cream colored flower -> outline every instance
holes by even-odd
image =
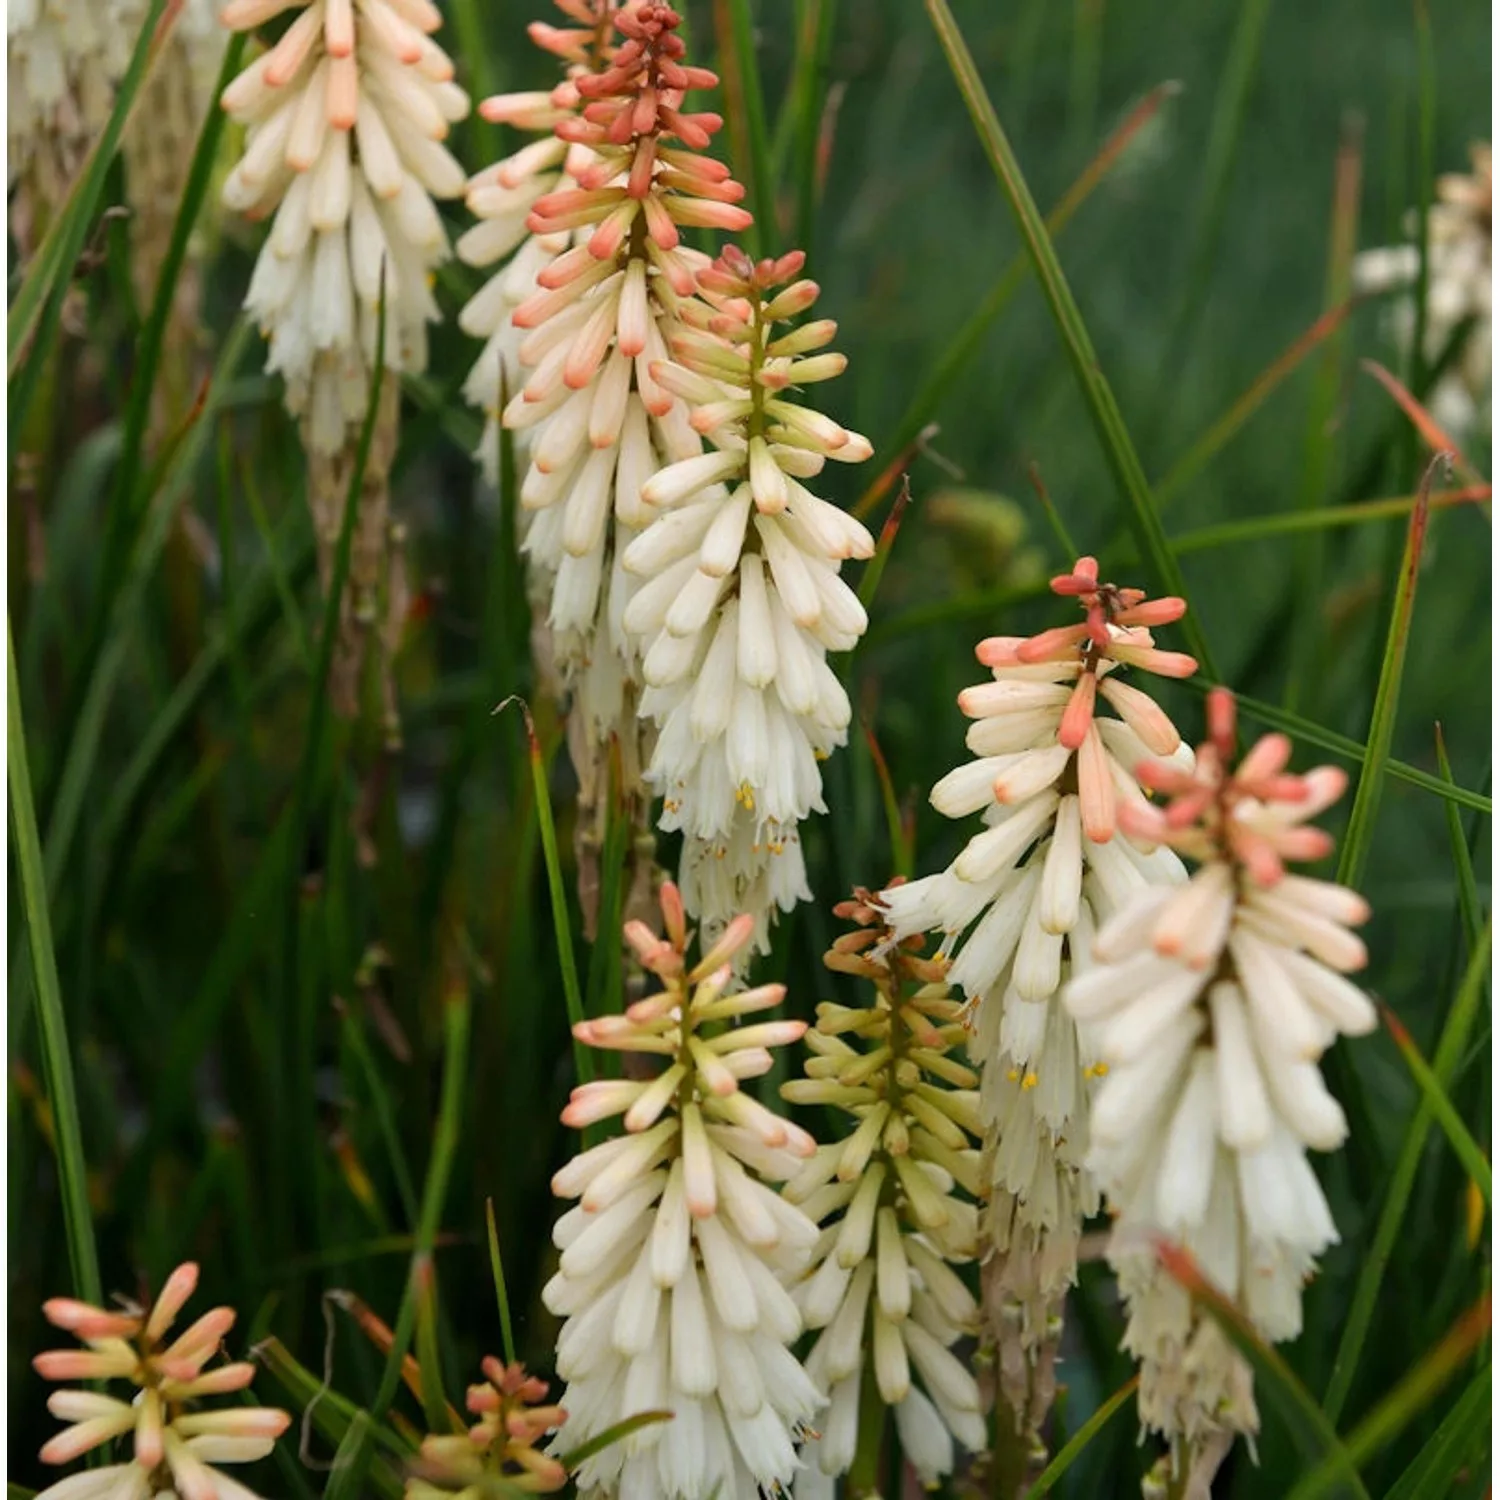
[[[205,1369],[236,1320],[232,1308],[212,1308],[169,1343],[166,1333],[197,1286],[198,1266],[185,1262],[169,1276],[151,1309],[110,1311],[67,1298],[55,1298],[42,1305],[48,1321],[80,1338],[87,1348],[45,1352],[32,1361],[39,1374],[49,1380],[128,1380],[139,1389],[132,1402],[94,1391],[60,1390],[48,1397],[49,1411],[72,1424],[45,1444],[39,1456],[45,1464],[64,1464],[112,1439],[131,1435],[134,1455],[130,1463],[85,1471],[49,1487],[37,1500],[134,1500],[169,1491],[184,1500],[256,1500],[249,1490],[214,1467],[219,1464],[253,1462],[266,1456],[291,1419],[284,1411],[252,1407],[204,1408],[203,1398],[245,1390],[256,1372],[250,1363],[227,1363]]]
[[[578,1024],[574,1034],[591,1046],[661,1058],[662,1070],[649,1079],[602,1080],[577,1087],[562,1122],[576,1128],[622,1115],[625,1133],[581,1153],[553,1179],[554,1193],[580,1201],[554,1227],[562,1262],[542,1295],[548,1309],[563,1318],[556,1367],[567,1383],[568,1442],[575,1447],[636,1412],[666,1408],[674,1420],[646,1426],[587,1460],[576,1475],[581,1496],[629,1500],[756,1500],[789,1484],[798,1463],[795,1446],[824,1400],[789,1349],[804,1325],[787,1285],[802,1273],[818,1235],[812,1220],[763,1184],[791,1177],[816,1148],[812,1138],[741,1091],[739,1083],[770,1071],[771,1048],[800,1039],[806,1028],[800,1021],[736,1023],[778,1005],[785,991],[777,984],[728,994],[732,958],[751,936],[753,922],[741,916],[692,967],[686,960],[688,937],[680,894],[669,882],[661,892],[668,937],[660,939],[641,923],[627,924],[625,937],[664,989],[618,1015]]]
[[[269,369],[284,374],[289,408],[303,419],[308,444],[315,453],[336,454],[364,421],[383,292],[386,303],[385,363],[395,372],[420,371],[426,364],[426,325],[440,316],[429,286],[431,271],[450,251],[434,200],[462,195],[466,175],[444,145],[450,126],[468,113],[469,98],[453,80],[453,63],[431,37],[442,21],[433,0],[230,0],[221,17],[231,29],[249,30],[291,9],[297,12],[276,43],[229,84],[221,102],[234,118],[249,126],[245,153],[224,184],[225,204],[256,219],[275,215],[245,301],[270,341]]]
[[[1156,1241],[1175,1241],[1190,1250],[1211,1282],[1241,1305],[1264,1338],[1279,1342],[1301,1332],[1301,1288],[1338,1232],[1305,1152],[1337,1148],[1347,1131],[1344,1114],[1323,1083],[1316,1060],[1338,1034],[1361,1035],[1375,1026],[1374,1006],[1344,975],[1363,966],[1366,948],[1349,929],[1369,916],[1365,901],[1344,887],[1287,873],[1284,860],[1320,858],[1332,848],[1328,835],[1305,824],[1341,795],[1345,775],[1327,766],[1299,776],[1286,772],[1291,746],[1283,735],[1266,735],[1232,770],[1234,699],[1217,689],[1209,698],[1210,736],[1190,772],[1157,764],[1140,767],[1141,780],[1170,799],[1165,806],[1131,806],[1120,813],[1124,831],[1170,845],[1203,862],[1186,885],[1142,889],[1103,925],[1093,943],[1094,968],[1068,983],[1063,998],[1075,1021],[1088,1028],[1108,1072],[1094,1101],[1089,1162],[1116,1216],[1109,1249],[1131,1312],[1124,1343],[1142,1362],[1140,1412],[1145,1423],[1194,1453],[1226,1433],[1256,1431],[1249,1373],[1217,1328],[1194,1313],[1187,1293],[1157,1264]]]

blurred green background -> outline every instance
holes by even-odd
[[[204,1295],[236,1304],[243,1330],[272,1330],[310,1370],[323,1368],[322,1291],[346,1286],[394,1321],[435,1129],[446,1001],[471,1007],[459,1136],[437,1254],[445,1383],[454,1394],[500,1342],[484,1242],[484,1200],[492,1196],[522,1357],[547,1372],[555,1327],[535,1298],[549,1270],[550,1175],[571,1147],[556,1118],[573,1073],[522,724],[492,705],[533,685],[510,521],[481,490],[467,451],[478,431],[457,393],[474,351],[450,320],[478,278],[447,267],[429,375],[410,385],[392,505],[408,526],[415,609],[399,665],[406,747],[387,759],[373,730],[337,727],[299,852],[284,846],[313,698],[304,643],[318,628],[299,448],[253,331],[184,490],[184,515],[109,627],[119,686],[97,721],[78,712],[99,657],[84,654],[138,312],[124,295],[127,236],[110,231],[82,285],[87,337],[65,336],[27,430],[11,448],[34,497],[11,505],[10,590],[32,774],[45,835],[69,758],[91,746],[76,832],[52,871],[52,910],[105,1286],[135,1293],[189,1255],[204,1262]],[[1059,254],[1149,477],[1159,479],[1326,306],[1339,141],[1358,143],[1357,247],[1396,243],[1419,184],[1422,75],[1414,9],[1395,0],[1211,4],[1174,0],[954,0],[953,8],[1040,206],[1052,206],[1149,90],[1179,83],[1058,239]],[[902,419],[1021,245],[923,8],[912,0],[750,4],[769,137],[782,143],[775,208],[750,195],[767,251],[804,243],[850,370],[819,395],[877,448],[864,473],[832,465],[824,494],[851,505],[906,438]],[[913,495],[850,673],[851,694],[915,819],[917,872],[945,864],[963,835],[926,807],[926,788],[966,753],[953,695],[975,677],[973,642],[1057,621],[1035,585],[1069,562],[1027,478],[1035,462],[1068,533],[1117,583],[1151,583],[1049,311],[1028,275],[923,422],[939,426],[907,466]],[[1188,597],[1226,683],[1341,734],[1366,738],[1404,528],[1400,519],[1183,551]],[[1405,372],[1373,302],[1310,355],[1164,511],[1168,536],[1304,508],[1413,493],[1425,456],[1360,358]],[[1440,721],[1460,786],[1490,792],[1490,516],[1468,505],[1433,515],[1391,753],[1429,772]],[[1466,960],[1445,802],[1388,778],[1363,886],[1374,907],[1368,980],[1429,1054]],[[36,1304],[69,1285],[24,946],[13,920],[9,1134],[12,1478],[40,1481],[25,1455],[51,1427],[29,1357],[48,1343]],[[1287,1359],[1319,1395],[1417,1093],[1388,1037],[1340,1044],[1329,1067],[1357,1125],[1346,1151],[1320,1166],[1341,1232]],[[1343,1423],[1366,1413],[1488,1284],[1488,1248],[1467,1243],[1463,1173],[1433,1136]],[[767,975],[786,976],[800,1014],[840,986],[821,966],[833,900],[890,874],[894,857],[874,761],[860,732],[826,770],[830,812],[806,836],[817,903],[782,923]],[[1466,170],[1468,143],[1488,135],[1490,16],[1483,5],[1431,6],[1432,168]],[[538,4],[452,2],[444,40],[475,87],[546,87],[556,71],[523,35]],[[1092,1266],[1074,1303],[1061,1418],[1069,1431],[1128,1375],[1108,1278]],[[258,238],[208,203],[204,315],[218,349],[242,298]],[[1131,1495],[1144,1460],[1122,1415],[1068,1476],[1068,1495]],[[1264,1402],[1260,1470],[1238,1451],[1215,1493],[1280,1496],[1300,1466],[1274,1405]],[[379,1358],[342,1314],[331,1345],[334,1384],[358,1402],[374,1394]],[[1489,1047],[1475,1044],[1454,1088],[1455,1104],[1488,1147]],[[1368,1468],[1382,1494],[1442,1416],[1440,1401]],[[687,5],[691,51],[712,63],[730,5]],[[513,146],[472,119],[454,149],[474,171]],[[1465,808],[1459,820],[1488,899],[1489,820]],[[557,754],[549,782],[568,858],[572,775]],[[578,955],[591,995],[615,984],[613,947]],[[1196,739],[1202,698],[1173,686],[1168,707]],[[308,1493],[285,1462],[269,1492]],[[538,700],[543,745],[557,751],[557,721]],[[1488,475],[1488,440],[1474,439],[1466,457]],[[1299,768],[1329,758],[1299,742]],[[268,1375],[260,1398],[289,1400]]]

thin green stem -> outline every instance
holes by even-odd
[[[12,831],[40,1030],[44,1076],[52,1114],[60,1188],[73,1284],[79,1299],[98,1306],[103,1298],[87,1185],[87,1173],[67,1029],[52,938],[47,887],[31,787],[15,650],[7,611],[8,689],[7,751]]]

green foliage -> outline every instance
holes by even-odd
[[[689,42],[732,85],[718,102],[765,254],[804,244],[850,362],[835,412],[877,445],[866,473],[831,465],[832,497],[885,518],[905,473],[912,498],[861,580],[872,629],[842,669],[860,723],[826,770],[828,813],[805,830],[814,903],[783,919],[763,978],[788,978],[794,1016],[843,991],[821,965],[831,902],[905,864],[919,874],[948,861],[959,834],[924,798],[963,752],[955,692],[977,677],[973,641],[1056,622],[1044,588],[1065,531],[1115,581],[1180,587],[1192,612],[1167,645],[1207,640],[1249,723],[1288,730],[1298,770],[1335,755],[1359,784],[1345,858],[1371,902],[1369,983],[1411,1035],[1418,1075],[1382,1040],[1340,1045],[1338,1089],[1363,1100],[1368,1129],[1319,1170],[1342,1236],[1307,1295],[1305,1333],[1265,1363],[1259,1466],[1237,1451],[1220,1483],[1237,1498],[1288,1494],[1328,1452],[1350,1494],[1478,1497],[1488,1460],[1489,1351],[1445,1343],[1488,1288],[1488,1217],[1473,1238],[1466,1187],[1490,1148],[1485,996],[1489,946],[1489,529],[1485,495],[1437,493],[1399,574],[1421,450],[1359,358],[1398,368],[1379,306],[1333,296],[1330,201],[1345,117],[1364,118],[1361,170],[1334,251],[1400,241],[1403,215],[1485,130],[1484,9],[1375,0],[1179,7],[931,2],[943,34],[911,0],[692,0]],[[574,782],[530,655],[513,485],[494,504],[468,455],[478,426],[454,394],[477,350],[452,323],[476,275],[445,267],[428,374],[408,381],[392,508],[409,525],[414,605],[398,663],[405,750],[391,754],[378,731],[330,723],[322,685],[336,612],[316,584],[301,450],[255,331],[237,316],[262,231],[226,226],[199,278],[206,358],[161,335],[194,227],[221,221],[209,187],[231,131],[203,129],[164,281],[140,325],[115,292],[128,283],[129,235],[103,236],[104,264],[81,259],[118,187],[112,148],[148,59],[144,37],[104,145],[12,290],[10,507],[11,1067],[11,1495],[49,1478],[29,1457],[54,1426],[27,1361],[43,1345],[42,1298],[155,1287],[178,1260],[201,1259],[206,1294],[242,1310],[231,1348],[261,1339],[258,1398],[312,1411],[314,1470],[298,1463],[296,1427],[253,1483],[271,1493],[394,1496],[424,1413],[400,1375],[414,1339],[432,1418],[493,1351],[550,1373],[556,1323],[538,1297],[552,1269],[550,1176],[575,1144],[556,1117],[587,1062],[569,1046],[569,1022],[630,994],[612,931],[589,950],[574,889]],[[1090,1273],[1070,1304],[1066,1406],[1038,1492],[1078,1499],[1136,1494],[1135,1422],[1121,1419],[1120,1309]],[[542,0],[453,5],[460,81],[549,88],[556,68],[523,37]],[[323,1307],[330,1288],[347,1287],[395,1329],[386,1359]],[[168,360],[208,379],[201,402],[153,416]],[[626,822],[610,818],[600,910],[622,910]],[[471,119],[458,149],[474,170],[517,143]],[[1195,738],[1202,681],[1171,690],[1167,706]],[[493,710],[515,694],[532,706],[534,726]],[[1420,360],[1402,375],[1420,398],[1434,374]],[[1056,512],[1033,499],[1033,463]],[[87,325],[62,316],[71,289]]]

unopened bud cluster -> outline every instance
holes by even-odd
[[[954,1442],[979,1453],[988,1442],[979,1389],[952,1346],[978,1330],[979,1306],[954,1268],[978,1254],[979,1106],[977,1075],[949,1054],[965,1040],[961,1003],[947,997],[943,963],[921,957],[922,939],[914,937],[882,953],[875,946],[886,934],[877,898],[861,891],[835,911],[858,924],[824,958],[829,967],[860,975],[874,986],[873,1004],[864,1009],[821,1003],[803,1079],[783,1086],[783,1097],[800,1104],[832,1106],[857,1122],[844,1140],[821,1146],[782,1191],[824,1227],[814,1250],[813,1268],[796,1293],[807,1325],[822,1331],[807,1360],[808,1373],[830,1394],[830,1409],[810,1458],[828,1476],[848,1471],[859,1435],[862,1373],[869,1358],[881,1401],[893,1410],[903,1452],[925,1484],[934,1485],[955,1466]]]

